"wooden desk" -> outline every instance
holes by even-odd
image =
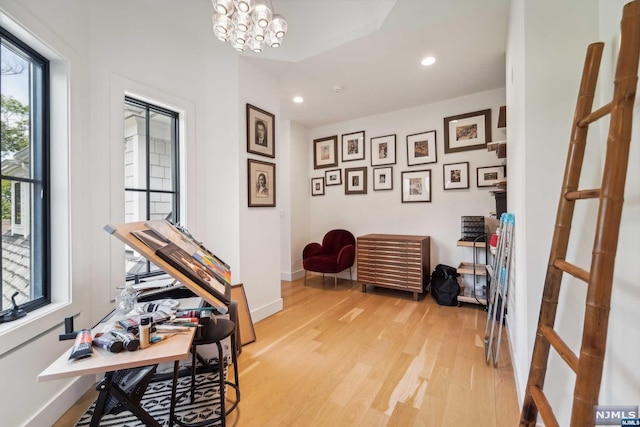
[[[114,397],[148,426],[162,426],[156,421],[134,401],[130,397],[114,380],[114,374],[118,371],[169,362],[175,362],[185,359],[189,356],[192,341],[195,334],[196,328],[190,328],[186,331],[180,332],[147,348],[134,351],[123,351],[119,353],[112,353],[97,347],[93,347],[93,356],[84,359],[69,360],[72,347],[64,353],[37,377],[38,381],[44,381],[84,375],[105,373],[105,377],[97,387],[100,392],[90,426],[98,426],[103,413],[105,403],[109,395]],[[93,336],[97,332],[102,332],[114,320],[107,317],[93,329]],[[185,307],[194,307],[191,299],[184,299]]]
[[[189,356],[192,340],[196,329],[190,327],[188,331],[178,333],[145,349],[139,349],[135,351],[123,351],[119,353],[111,353],[98,347],[93,347],[93,356],[85,359],[75,360],[69,360],[71,348],[63,354],[37,377],[38,381],[44,381],[77,376],[96,374],[149,365],[185,359]]]

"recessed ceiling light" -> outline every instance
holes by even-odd
[[[421,61],[421,65],[425,66],[429,66],[434,64],[436,61],[435,57],[431,56],[427,56]]]
[[[303,103],[304,101],[304,99],[300,96],[296,96],[293,98],[293,102],[298,103]]]

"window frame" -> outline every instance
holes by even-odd
[[[170,221],[175,224],[180,223],[180,155],[180,131],[179,127],[180,123],[180,113],[171,109],[165,108],[151,102],[140,99],[134,96],[125,94],[123,105],[129,104],[141,108],[145,110],[145,188],[133,188],[124,186],[124,192],[137,192],[145,194],[145,204],[146,220],[150,220],[151,210],[151,194],[168,194],[172,195],[172,210],[173,214]],[[151,137],[150,126],[151,128],[150,112],[155,112],[169,116],[172,120],[171,132],[171,136],[174,142],[172,145],[172,159],[171,172],[173,184],[173,190],[169,190],[151,189],[150,144]],[[151,270],[149,261],[147,261],[148,271],[141,273],[125,273],[125,280],[137,283],[144,278],[167,274],[161,270]]]
[[[14,182],[25,182],[33,185],[32,195],[33,213],[31,233],[31,252],[30,256],[31,270],[31,288],[39,290],[41,295],[19,305],[28,313],[51,303],[51,243],[50,168],[50,131],[51,127],[50,106],[51,99],[50,86],[50,61],[4,27],[0,26],[0,39],[4,39],[27,58],[32,68],[30,86],[30,110],[29,119],[30,123],[31,177],[27,178],[0,175],[0,179],[5,179]],[[11,307],[2,307],[3,310]],[[2,79],[0,75],[0,86]]]

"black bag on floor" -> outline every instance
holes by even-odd
[[[455,268],[442,264],[438,264],[433,271],[431,278],[431,294],[439,305],[450,306],[458,306],[457,296],[460,291],[460,287],[456,277],[460,277]]]

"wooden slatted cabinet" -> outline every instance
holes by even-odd
[[[420,294],[425,292],[430,277],[430,236],[378,234],[368,234],[357,238],[357,280],[362,283],[362,291],[366,292],[367,285],[397,289],[413,292],[413,298],[417,301]]]

